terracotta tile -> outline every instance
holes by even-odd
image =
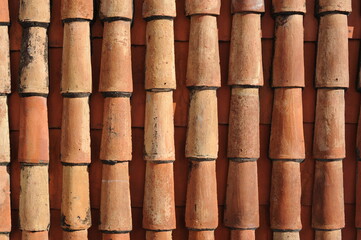
[[[10,93],[11,91],[11,78],[10,57],[10,47],[8,30],[8,26],[0,26],[0,45],[2,46],[0,49],[0,76],[1,74],[0,81],[0,92],[3,93]],[[1,12],[0,15],[1,17]]]
[[[143,205],[144,184],[145,174],[145,167],[146,163],[143,156],[144,144],[144,130],[141,128],[132,128],[132,135],[133,143],[132,147],[133,151],[133,156],[132,160],[129,165],[130,171],[130,186],[132,203],[132,207],[142,207]]]
[[[274,34],[274,20],[272,16],[272,0],[265,0],[265,13],[262,17],[262,37],[265,38],[273,38]]]
[[[348,18],[349,20],[349,26],[353,26],[354,27],[353,36],[351,36],[355,39],[360,39],[361,37],[361,25],[359,20],[361,17],[361,3],[358,1],[353,1],[352,4],[352,12],[349,16]]]
[[[10,22],[9,9],[9,7],[8,0],[2,0],[0,3],[0,4],[2,7],[0,11],[0,22]]]
[[[260,158],[257,162],[258,168],[258,172],[259,198],[260,204],[269,204],[269,200],[271,183],[271,167],[272,167],[271,163],[272,163],[268,156],[269,137],[270,133],[270,126],[268,125],[260,125],[260,146],[261,152]]]
[[[175,55],[176,77],[177,86],[173,95],[173,99],[175,107],[174,120],[174,126],[186,126],[188,117],[189,95],[189,91],[186,86],[186,71],[187,67],[188,49],[188,43],[184,42],[175,42]]]
[[[61,1],[53,1],[55,2],[51,2],[51,16],[50,25],[48,29],[49,41],[49,46],[52,47],[62,47],[63,41],[63,25],[61,19],[61,10],[60,12],[61,5]]]
[[[20,56],[20,51],[16,51],[14,52],[10,52],[10,56],[11,78],[11,95],[18,91],[19,83],[19,70]]]
[[[231,95],[231,88],[227,85],[228,77],[229,48],[230,46],[229,42],[220,42],[219,48],[220,52],[221,74],[221,87],[217,90],[218,114],[218,118],[219,124],[228,124],[229,112],[229,107]]]
[[[2,130],[0,133],[0,142],[1,146],[0,153],[0,162],[3,163],[9,163],[10,161],[10,141],[9,128],[8,109],[7,100],[7,96],[0,96],[0,127]]]
[[[48,231],[32,232],[26,231],[22,231],[22,235],[21,239],[24,240],[48,240],[49,238],[49,233]]]
[[[244,1],[238,0],[234,0],[236,1],[232,1],[232,13],[249,12],[257,12],[262,13],[265,11],[264,4],[264,0],[259,0],[255,1],[249,0]]]
[[[217,195],[216,184],[216,176],[215,161],[203,161],[201,162],[191,161],[189,167],[189,173],[187,191],[186,213],[186,217],[185,221],[188,228],[193,229],[215,229],[218,224]]]
[[[173,20],[165,19],[160,19],[147,22],[146,33],[146,44],[145,75],[145,90],[171,89],[175,89],[176,85],[175,63],[174,50],[174,39]]]
[[[91,240],[97,240],[101,239],[101,235],[102,235],[101,231],[98,229],[100,222],[99,223],[100,218],[99,211],[98,209],[93,209],[91,210],[92,220],[92,225],[88,230],[88,239]]]
[[[359,60],[360,46],[360,42],[353,40],[349,40],[349,65],[350,69],[349,71],[350,75],[350,79],[349,83],[350,85],[346,92],[345,99],[346,114],[345,119],[346,123],[356,123],[358,119],[359,107],[360,98],[360,94],[357,90],[357,84],[359,80],[358,74],[360,69]]]
[[[92,82],[93,90],[92,94],[95,94],[99,92],[98,90],[100,85],[100,70],[101,64],[102,46],[102,42],[103,42],[101,38],[93,38],[91,41],[91,60],[92,78]]]
[[[312,156],[312,148],[313,128],[313,124],[304,124],[305,140],[306,154],[306,158],[301,164],[301,182],[302,188],[301,201],[302,205],[311,206],[312,204],[312,198],[314,179],[314,164],[315,164],[314,160]]]
[[[217,17],[218,33],[218,37],[220,41],[230,41],[231,37],[231,33],[232,17],[230,9],[231,9],[231,4],[232,0],[221,0],[221,8],[220,12],[221,14]]]
[[[90,131],[89,122],[89,113],[88,98],[64,98],[63,101],[62,133],[61,141],[61,161],[68,163],[90,163],[90,138],[89,129]]]
[[[62,93],[72,93],[76,92],[85,93],[90,93],[92,90],[92,81],[91,83],[92,75],[91,61],[90,46],[90,28],[88,22],[72,22],[64,24],[64,34],[62,70],[62,74],[61,89]]]
[[[307,42],[304,44],[305,66],[305,87],[302,92],[303,102],[303,121],[307,123],[313,123],[315,119],[316,94],[316,90],[314,87],[315,66],[316,64],[316,44],[312,42]]]
[[[214,240],[215,238],[214,234],[215,235],[214,231],[194,231],[190,230],[188,239],[191,240]]]
[[[47,122],[47,99],[43,97],[37,96],[33,96],[31,97],[27,97],[21,98],[20,109],[20,124],[19,147],[18,159],[20,162],[31,163],[49,163],[49,131]]]
[[[113,165],[107,164],[103,164],[102,169],[101,199],[100,216],[100,223],[99,229],[103,231],[121,231],[123,232],[132,230],[132,225],[131,208],[130,199],[129,180],[128,161],[123,163],[118,163]]]
[[[302,230],[300,232],[300,239],[314,239],[314,231],[312,228],[311,222],[312,220],[312,207],[310,206],[302,206],[301,211],[302,226]]]
[[[110,234],[103,233],[102,236],[102,240],[130,240],[130,234],[128,233],[114,234],[108,233]]]
[[[94,20],[90,22],[91,24],[91,38],[94,40],[98,40],[102,38],[103,34],[103,28],[104,24],[103,23],[100,19],[97,13]],[[95,2],[99,1],[100,0],[95,0]]]
[[[231,230],[230,239],[230,240],[234,240],[245,239],[254,240],[255,238],[255,230]]]
[[[306,0],[306,13],[304,16],[304,22],[305,30],[304,34],[305,38],[305,41],[317,41],[318,29],[318,20],[315,15],[315,4],[316,0]]]
[[[63,231],[62,239],[65,240],[84,240],[88,239],[88,231],[86,230],[82,230],[78,231]]]
[[[168,163],[160,164],[151,162],[147,162],[146,166],[145,181],[144,193],[143,216],[143,228],[151,230],[171,230],[176,228],[175,216],[174,185],[173,167],[173,163]]]
[[[188,61],[187,70],[187,86],[197,86],[220,87],[221,83],[220,81],[221,75],[219,61],[219,52],[217,28],[216,24],[217,20],[215,16],[202,15],[191,16],[191,23],[189,43]],[[202,32],[202,34],[198,33]]]
[[[61,130],[57,129],[49,129],[49,144],[50,142],[49,148],[50,152],[49,175],[49,185],[50,205],[51,209],[60,209],[61,205],[61,195],[58,189],[62,189],[62,166],[60,160],[60,148],[61,134]]]
[[[50,225],[50,208],[49,197],[48,170],[48,166],[21,166],[20,181],[21,187],[19,203],[20,229],[24,231],[47,231]]]
[[[162,0],[164,1],[150,0],[146,0],[143,2],[142,15],[143,13],[143,18],[149,18],[162,16],[167,17],[175,17],[176,15],[176,2],[174,1],[170,1]]]
[[[62,104],[63,101],[60,92],[61,70],[61,61],[58,60],[62,58],[62,49],[58,48],[49,48],[49,72],[50,76],[49,80],[49,93],[47,103],[48,101],[48,107],[51,111],[48,112],[48,122],[49,128],[61,128]]]
[[[133,77],[133,87],[134,91],[131,98],[132,114],[132,127],[144,127],[145,103],[145,98],[144,81],[145,77],[144,73],[145,61],[145,47],[141,46],[132,46],[132,58],[135,61],[132,61]]]
[[[103,123],[102,138],[100,150],[100,159],[110,161],[128,161],[132,159],[132,149],[131,126],[131,117],[130,102],[129,98],[118,97],[116,98],[104,98],[104,118]],[[119,146],[123,146],[120,149]]]
[[[228,85],[247,85],[262,86],[263,84],[262,48],[261,39],[261,14],[248,13],[250,14],[237,14],[233,15],[232,34],[230,52],[229,72]]]
[[[13,50],[20,50],[21,44],[22,28],[18,20],[19,12],[19,1],[8,1],[9,5],[10,15],[11,22],[10,31],[10,49]]]
[[[356,177],[357,171],[357,159],[355,151],[356,133],[356,125],[354,124],[346,124],[346,157],[343,161],[343,169],[344,173],[348,173],[343,175],[344,177],[344,183],[345,203],[350,204],[354,204],[355,202]]]
[[[206,15],[218,15],[220,14],[221,2],[220,0],[211,1],[207,0],[194,1],[190,0],[185,0],[186,2],[185,7],[186,15],[197,15],[201,14]]]
[[[62,0],[61,11],[61,15],[63,20],[66,19],[80,19],[85,19],[89,20],[93,19],[93,1],[85,0],[79,0],[75,1],[71,0],[64,0],[63,2]]]
[[[150,231],[146,231],[146,239],[149,240],[172,240],[172,231],[164,231],[158,232]]]
[[[257,228],[259,225],[259,212],[258,189],[257,162],[236,162],[230,161],[229,165],[227,187],[227,192],[224,217],[224,223],[227,227],[248,229]],[[240,234],[241,237],[244,234]]]
[[[272,233],[270,227],[269,218],[270,220],[269,213],[269,206],[267,205],[261,205],[260,208],[260,226],[257,230],[256,228],[256,240],[271,240],[272,238]]]
[[[344,210],[343,181],[342,176],[343,176],[342,165],[342,161],[334,161],[328,162],[320,161],[316,161],[315,168],[315,179],[313,193],[312,218],[312,226],[317,229],[336,229],[343,228],[345,223]]]
[[[273,240],[298,240],[300,239],[299,234],[299,232],[273,232]]]
[[[178,41],[187,41],[189,38],[189,30],[190,20],[185,14],[185,0],[177,0],[176,3],[177,16],[174,20],[175,34],[175,40]]]
[[[271,40],[263,40],[262,43],[262,48],[263,66],[264,80],[264,84],[265,85],[260,88],[260,105],[261,109],[260,114],[260,122],[263,124],[270,124],[271,122],[273,95],[273,91],[270,86],[271,86],[271,71],[273,52],[273,41]]]
[[[3,233],[5,234],[0,234],[0,240],[9,240],[10,238],[10,234],[8,233]]]
[[[306,0],[298,0],[294,1],[290,0],[282,1],[273,0],[272,2],[273,8],[273,12],[276,14],[293,13],[297,12],[298,13],[305,13],[306,11]]]
[[[216,107],[217,105],[216,90],[192,90],[190,98],[190,104],[188,122],[187,136],[186,145],[186,158],[208,158],[216,159],[218,154],[218,131],[216,130],[218,126],[217,119],[217,111]],[[207,108],[203,107],[207,105]]]
[[[180,240],[187,239],[189,234],[188,231],[188,230],[185,226],[185,208],[183,207],[177,207],[176,210],[176,220],[177,226],[175,230],[173,232],[173,239],[176,240]]]
[[[272,87],[305,87],[304,52],[303,18],[303,15],[294,14],[296,15],[286,15],[276,16],[275,21],[275,40],[272,76]],[[292,1],[295,3],[299,3],[303,5],[305,1]],[[286,1],[282,1],[284,4]]]
[[[228,158],[257,159],[260,157],[259,120],[260,111],[259,106],[259,90],[256,88],[233,88],[232,92],[230,114],[229,131],[228,142],[229,140],[228,149]]]
[[[102,168],[102,163],[99,158],[100,147],[101,141],[101,131],[99,130],[92,130],[90,131],[91,137],[91,149],[92,155],[91,153],[92,162],[89,167],[90,195],[91,205],[92,206],[90,207],[99,209],[100,207],[101,190]]]
[[[301,186],[300,163],[288,161],[273,161],[272,168],[272,183],[270,197],[270,204],[271,226],[272,229],[279,230],[287,229],[294,230],[298,230],[302,228],[301,221]],[[292,236],[291,239],[295,239]]]
[[[132,19],[133,11],[133,2],[129,0],[115,1],[110,0],[100,1],[99,14],[101,18],[101,19],[112,18],[121,18]]]
[[[329,239],[336,240],[340,240],[342,239],[341,234],[341,230],[325,231],[317,231],[316,229],[315,234],[315,240],[325,240]]]
[[[63,166],[62,200],[61,213],[61,225],[63,229],[74,230],[81,230],[89,228],[91,225],[90,200],[89,199],[89,179],[88,166]],[[74,201],[75,198],[78,201]]]
[[[11,156],[10,173],[10,177],[11,197],[11,208],[14,209],[18,209],[19,207],[20,184],[20,164],[17,159],[18,153],[19,133],[18,131],[13,131],[15,132],[10,132],[10,144]],[[14,225],[14,220],[13,223]]]
[[[133,92],[132,77],[131,55],[130,30],[130,22],[122,21],[114,21],[112,22],[105,22],[104,25],[103,42],[101,60],[100,74],[99,91],[102,92]],[[122,80],[118,80],[120,76]]]
[[[351,3],[353,2],[350,0],[319,0],[317,6],[318,14],[320,14],[330,12],[351,12],[352,10]]]
[[[20,22],[32,22],[49,23],[50,21],[50,1],[48,0],[31,0],[33,1],[21,2],[20,3],[19,14],[19,18]]]
[[[102,129],[103,124],[104,100],[104,99],[101,93],[94,93],[89,97],[90,113],[90,128],[93,129],[98,129],[98,130]]]
[[[174,127],[173,125],[174,121],[173,116],[172,91],[169,92],[147,92],[146,99],[145,126],[144,130],[145,130],[144,146],[145,148],[144,156],[145,160],[152,161],[175,161],[174,142]]]
[[[0,212],[1,216],[2,216],[0,220],[0,231],[5,233],[6,232],[10,232],[11,230],[11,215],[10,194],[10,170],[8,166],[0,166],[0,183],[1,195]]]
[[[176,160],[174,163],[174,180],[176,184],[175,185],[175,202],[176,206],[185,206],[186,198],[188,167],[188,161],[185,157],[185,146],[186,132],[186,128],[182,127],[175,127],[175,148]]]
[[[347,16],[342,14],[330,14],[321,17],[320,20],[318,40],[317,61],[316,69],[315,86],[318,87],[338,87],[345,88],[349,87],[349,83],[348,40],[347,20]]]
[[[219,125],[218,129],[219,135],[219,150],[218,157],[216,161],[216,165],[217,187],[217,191],[218,205],[225,205],[226,194],[227,184],[227,177],[229,161],[227,157],[228,127],[225,125]],[[223,219],[221,219],[222,221],[223,223]]]
[[[345,110],[344,94],[344,90],[323,89],[319,89],[317,93],[316,115],[314,132],[313,153],[314,158],[319,159],[341,159],[345,158],[345,131],[344,108]]]
[[[292,159],[301,160],[305,158],[304,134],[303,129],[302,102],[302,88],[276,88],[274,91],[274,100],[272,118],[271,134],[270,138],[269,155],[270,159]]]
[[[131,40],[133,45],[145,45],[145,41],[146,39],[145,35],[146,23],[142,16],[142,9],[143,1],[145,0],[134,0],[134,7],[133,26],[131,32]]]
[[[133,229],[130,233],[131,235],[131,239],[145,239],[146,232],[145,231],[142,227],[142,208],[132,208],[133,224]]]
[[[356,233],[357,231],[355,227],[355,205],[353,204],[346,204],[345,207],[345,222],[346,224],[344,229],[342,229],[342,239],[356,239]]]

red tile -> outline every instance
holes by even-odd
[[[228,74],[229,50],[230,47],[228,43],[221,42],[219,48],[220,52],[221,72],[221,88],[217,90],[218,106],[218,118],[219,124],[228,124],[229,113],[230,95],[230,88],[227,84],[228,80]]]
[[[132,46],[132,57],[133,79],[133,87],[134,91],[131,98],[132,118],[132,127],[144,127],[145,102],[145,98],[144,81],[145,77],[144,73],[145,63],[145,46]]]
[[[348,21],[348,25],[353,27],[353,29],[354,29],[352,38],[355,39],[361,39],[361,20],[360,22],[361,14],[361,2],[359,1],[354,1],[356,0],[352,1],[352,12],[349,16]]]
[[[315,41],[317,40],[318,28],[318,20],[315,16],[315,12],[314,14],[315,8],[315,0],[307,0],[306,3],[306,13],[304,17],[304,24],[305,28],[304,37],[305,41]]]
[[[351,204],[346,204],[345,207],[345,220],[346,224],[344,229],[342,229],[342,239],[356,239],[355,217],[355,205]]]
[[[60,159],[60,151],[61,133],[61,129],[49,129],[49,148],[50,152],[49,175],[49,183],[50,207],[53,209],[61,209],[61,200],[62,178],[62,165]]]
[[[10,172],[11,204],[11,208],[14,209],[18,209],[19,207],[20,184],[20,165],[17,159],[18,153],[19,136],[19,132],[17,131],[15,132],[10,132],[10,141],[11,157]]]
[[[221,3],[221,9],[220,16],[218,16],[217,20],[218,26],[218,30],[219,40],[222,41],[229,41],[231,37],[231,25],[232,21],[231,12],[231,0],[222,0]]]
[[[101,131],[99,130],[91,130],[91,163],[89,169],[90,197],[91,207],[94,208],[99,208],[100,206],[100,197],[101,193],[100,188],[101,188],[102,170],[102,164],[100,160],[99,159],[100,145],[101,137]]]
[[[227,180],[228,170],[227,147],[228,131],[228,126],[224,125],[219,125],[219,148],[218,157],[216,161],[217,186],[217,191],[218,205],[224,205],[226,193]]]
[[[272,0],[265,0],[265,8],[266,12],[265,13],[262,17],[262,37],[265,38],[273,38],[274,34],[274,20],[271,15],[272,4]]]
[[[135,0],[133,1],[134,5],[134,9],[133,24],[131,32],[131,41],[133,45],[145,45],[145,36],[146,22],[143,20],[142,15],[142,8],[143,0]]]
[[[176,206],[185,206],[186,198],[187,185],[188,173],[188,159],[185,158],[185,148],[186,132],[186,128],[184,127],[176,127],[175,130],[175,146],[176,160],[174,163],[174,167],[175,175],[174,173],[175,191],[175,202]]]
[[[20,50],[22,33],[22,28],[19,22],[18,21],[19,5],[19,1],[9,1],[10,17],[11,24],[9,34],[10,32],[10,49],[13,50]]]
[[[301,201],[302,205],[311,206],[312,204],[312,198],[314,179],[314,161],[312,157],[312,153],[313,131],[313,124],[304,124],[305,141],[306,155],[306,159],[301,164],[301,180],[302,190]]]
[[[49,37],[49,47],[62,47],[63,35],[63,26],[62,24],[60,11],[61,5],[61,1],[55,1],[51,3],[51,20],[48,33]]]
[[[260,88],[260,105],[261,109],[260,114],[260,123],[263,124],[270,124],[271,122],[272,109],[273,101],[273,91],[270,86],[271,86],[271,71],[272,67],[273,45],[273,41],[271,40],[263,40],[262,43],[262,52],[263,64],[264,82],[264,86]]]
[[[187,68],[188,46],[188,42],[175,42],[175,56],[176,76],[177,86],[173,96],[175,106],[174,125],[177,126],[186,126],[188,118],[189,96],[189,91],[186,86],[186,72]]]
[[[129,165],[130,171],[130,185],[131,199],[132,207],[142,207],[143,205],[144,184],[145,174],[145,162],[143,157],[144,143],[144,129],[140,128],[132,128],[133,155],[132,160]]]
[[[179,0],[177,1],[176,2],[177,16],[174,21],[175,31],[175,40],[178,41],[188,41],[189,37],[189,33],[190,21],[188,17],[186,17],[185,12],[185,0]]]
[[[270,228],[270,224],[269,219],[270,219],[269,210],[269,205],[260,205],[260,226],[257,230],[256,228],[256,240],[271,240],[272,238],[272,232]]]
[[[312,210],[311,206],[302,206],[301,213],[302,225],[302,229],[300,232],[300,239],[314,239],[314,231],[311,224],[312,216],[311,217],[312,211]]]
[[[311,42],[307,42],[304,46],[305,56],[305,87],[303,91],[303,116],[304,122],[310,123],[314,122],[315,116],[316,95],[316,91],[314,87],[314,81],[316,62],[316,44]]]
[[[357,167],[356,148],[355,144],[356,140],[357,126],[356,124],[346,124],[345,130],[346,132],[346,157],[343,161],[343,169],[344,175],[343,173],[344,187],[344,197],[345,203],[350,204],[354,204],[355,202],[356,177]]]
[[[145,239],[145,231],[142,227],[142,208],[132,208],[132,215],[133,225],[133,229],[131,232],[131,239]]]
[[[260,158],[258,161],[258,174],[259,196],[259,200],[260,204],[269,204],[269,200],[271,183],[271,165],[272,165],[271,161],[268,157],[268,150],[270,134],[270,125],[262,125],[264,124],[260,125],[260,154],[261,152]]]
[[[349,72],[350,76],[349,81],[349,88],[346,90],[345,99],[346,114],[345,119],[346,123],[358,123],[359,104],[360,98],[360,93],[356,90],[358,81],[359,81],[358,76],[360,64],[359,66],[360,41],[356,40],[349,40]]]

